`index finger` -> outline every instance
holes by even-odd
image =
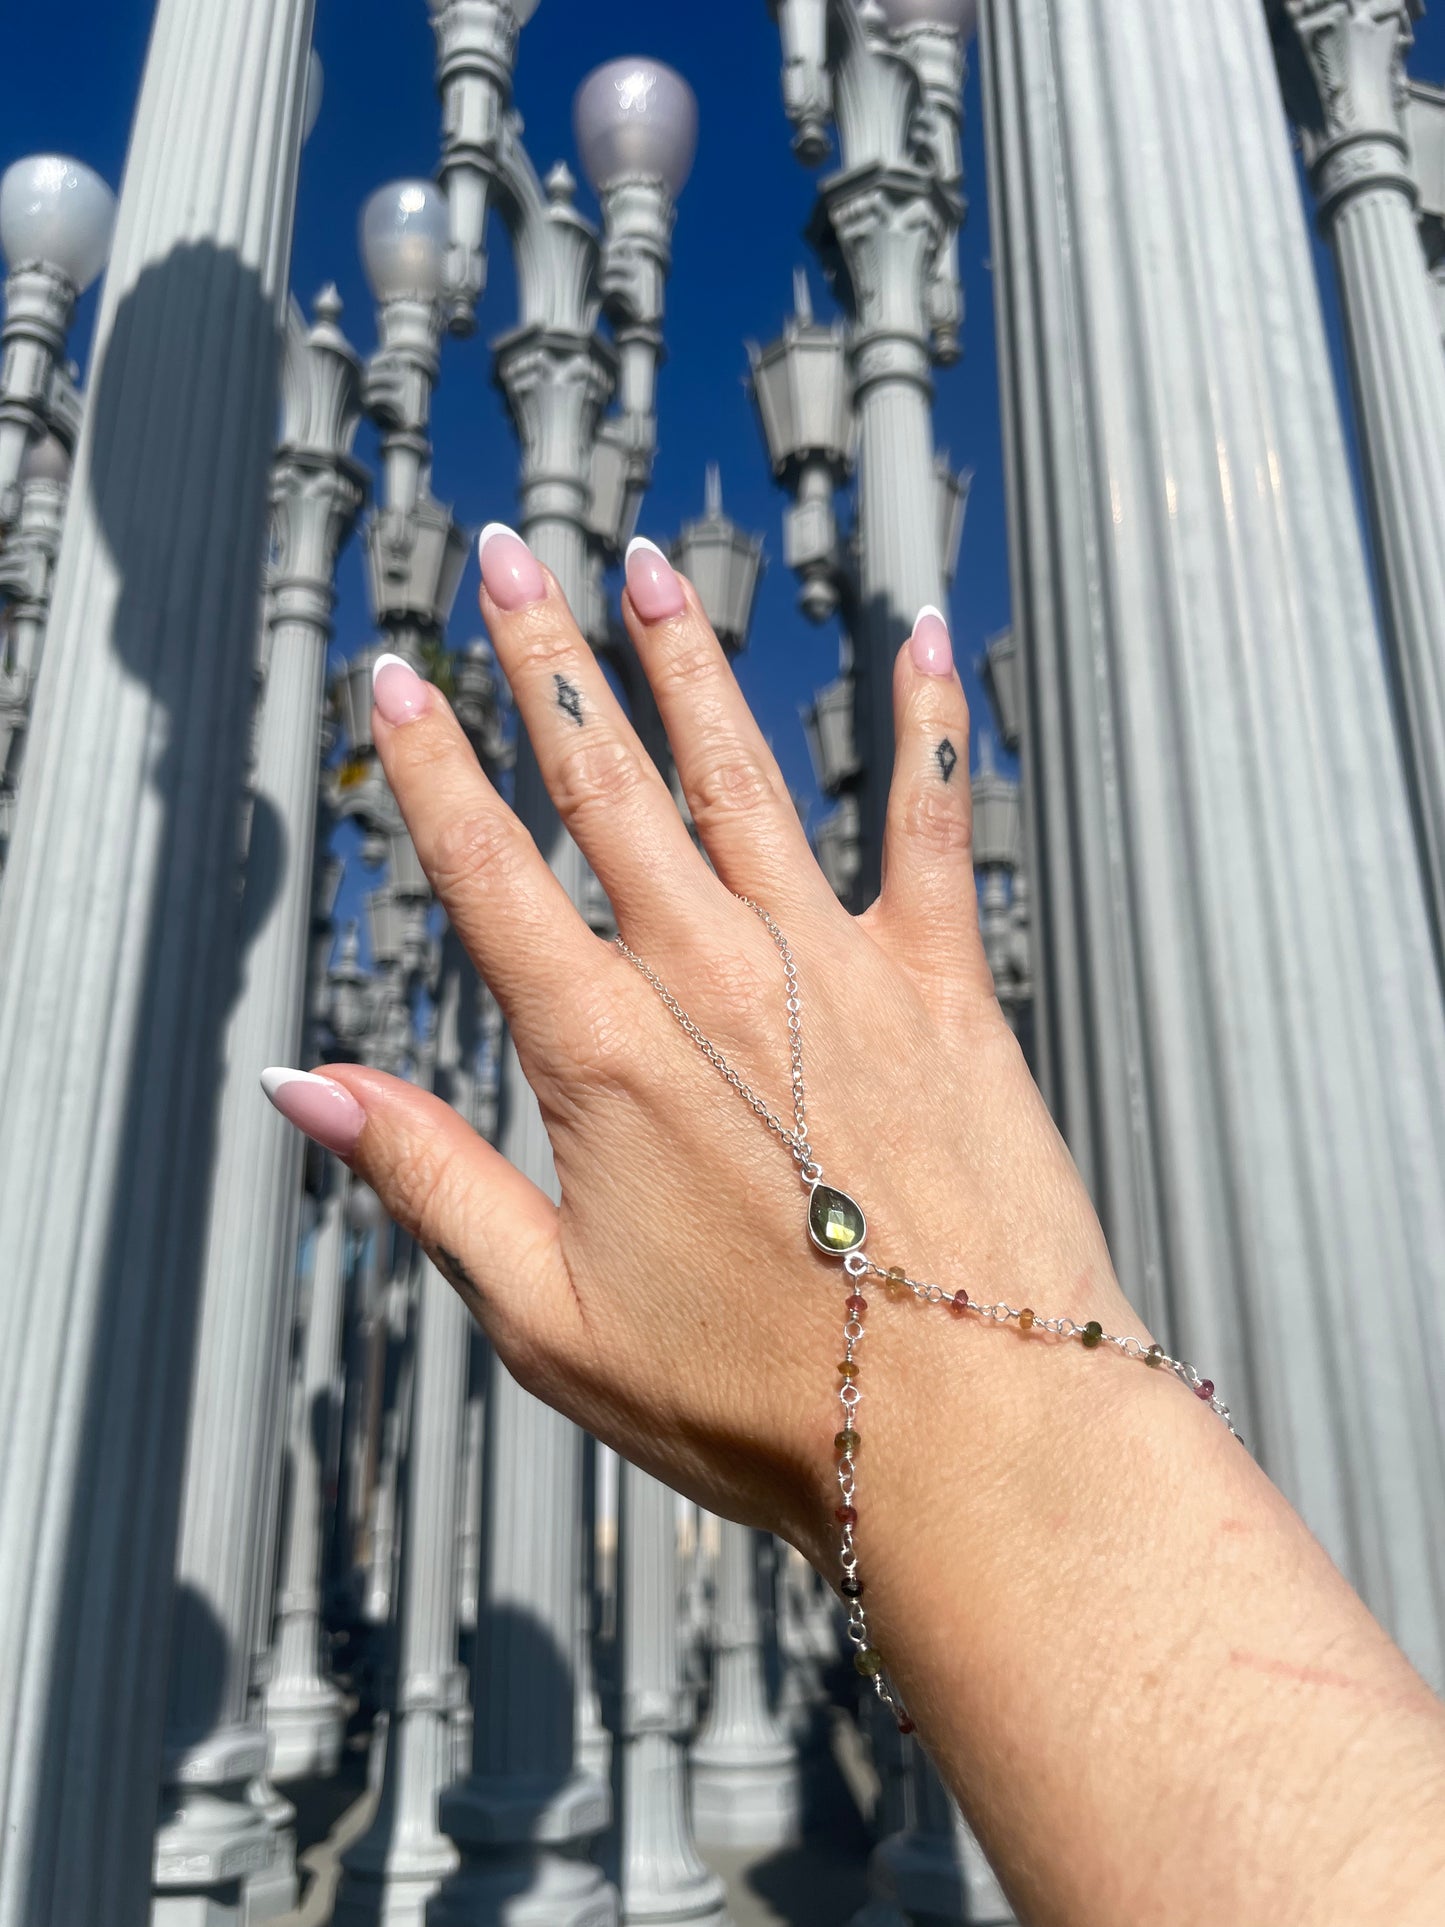
[[[453,926],[495,996],[514,1034],[553,1012],[589,978],[608,967],[609,947],[591,932],[525,827],[488,780],[446,699],[397,655],[381,655],[373,667],[374,736],[381,762],[422,864]]]

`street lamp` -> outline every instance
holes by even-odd
[[[0,242],[9,270],[5,291],[6,314],[0,346],[0,527],[14,519],[19,507],[18,482],[26,445],[50,427],[66,334],[78,298],[100,273],[108,256],[115,215],[115,199],[105,182],[84,164],[59,155],[39,155],[14,162],[0,178]]]
[[[731,656],[745,647],[757,589],[763,565],[763,538],[746,533],[723,512],[720,470],[716,464],[708,464],[705,479],[705,508],[702,516],[684,524],[669,553],[672,561],[692,583],[718,640]]]

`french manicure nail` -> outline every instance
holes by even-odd
[[[953,665],[953,652],[947,623],[939,610],[932,605],[925,605],[917,616],[909,645],[911,658],[916,669],[926,675],[945,676],[951,673]]]
[[[479,558],[483,582],[489,596],[503,610],[512,612],[543,599],[546,593],[546,584],[540,565],[520,536],[506,525],[493,521],[484,527],[479,538]]]
[[[402,657],[387,652],[378,657],[373,666],[373,701],[378,712],[392,727],[408,723],[423,714],[428,704],[428,685]]]
[[[643,622],[650,624],[677,616],[685,608],[685,598],[680,580],[667,558],[655,544],[643,537],[634,537],[626,550],[625,573],[628,592],[635,610]]]
[[[261,1085],[267,1097],[281,1115],[324,1148],[344,1158],[354,1149],[366,1121],[363,1108],[346,1089],[326,1077],[285,1067],[270,1067],[261,1072]]]

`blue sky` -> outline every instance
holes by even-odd
[[[770,560],[741,677],[796,789],[814,795],[797,706],[836,670],[836,634],[811,627],[795,610],[794,583],[780,561],[783,496],[772,486],[743,384],[746,338],[771,339],[791,304],[791,270],[810,258],[801,236],[812,206],[813,179],[792,157],[779,92],[777,35],[764,0],[686,6],[675,0],[543,0],[523,36],[515,91],[534,158],[543,169],[558,155],[573,160],[569,108],[576,85],[596,63],[618,54],[651,52],[679,67],[699,95],[701,130],[697,164],[680,204],[660,398],[661,450],[641,529],[663,539],[700,506],[705,461],[721,462],[727,507],[739,522],[764,534]],[[316,42],[326,69],[326,99],[302,169],[292,285],[305,302],[330,278],[346,299],[345,327],[363,354],[374,346],[373,316],[356,249],[356,213],[371,188],[400,175],[431,173],[439,147],[432,41],[425,0],[318,0]],[[950,615],[978,719],[985,710],[971,667],[988,636],[1008,623],[1008,589],[982,136],[975,72],[966,95],[966,160],[971,208],[962,248],[967,304],[963,363],[940,376],[936,412],[939,441],[976,473]],[[148,0],[74,0],[65,15],[72,55],[57,60],[54,13],[18,8],[5,28],[12,78],[5,115],[0,163],[42,148],[74,153],[118,184],[151,10]],[[435,490],[468,526],[515,518],[515,443],[490,379],[489,339],[510,326],[515,312],[508,245],[496,231],[479,335],[447,345],[435,414]],[[358,551],[354,543],[343,563],[336,647],[347,653],[370,636]],[[1424,78],[1445,78],[1445,12],[1421,24],[1413,70]],[[458,599],[450,640],[460,645],[478,630],[474,559]],[[82,350],[95,295],[90,295],[75,339]],[[815,270],[815,299],[828,300]]]

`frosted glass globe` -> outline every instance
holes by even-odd
[[[23,482],[41,480],[64,485],[69,481],[72,466],[70,453],[59,439],[51,432],[29,444],[22,459],[20,475]]]
[[[933,25],[954,29],[966,41],[972,37],[977,24],[978,0],[877,0],[891,30],[898,31],[921,25]]]
[[[364,205],[360,227],[360,249],[367,276],[377,301],[409,296],[424,300],[436,299],[441,290],[448,237],[448,211],[445,196],[434,183],[421,180],[393,182],[375,192]]]
[[[303,115],[303,144],[308,141],[316,125],[321,110],[324,93],[324,68],[318,55],[313,48],[308,58]]]
[[[79,293],[89,286],[104,267],[109,251],[115,216],[115,198],[106,183],[87,166],[62,156],[40,154],[13,163],[0,178],[0,246],[11,269],[41,261],[65,275]]]
[[[627,177],[661,177],[670,195],[676,198],[689,176],[696,150],[698,127],[697,102],[688,84],[670,67],[651,59],[633,58],[612,61],[592,71],[574,97],[574,133],[583,168],[598,193]]]

